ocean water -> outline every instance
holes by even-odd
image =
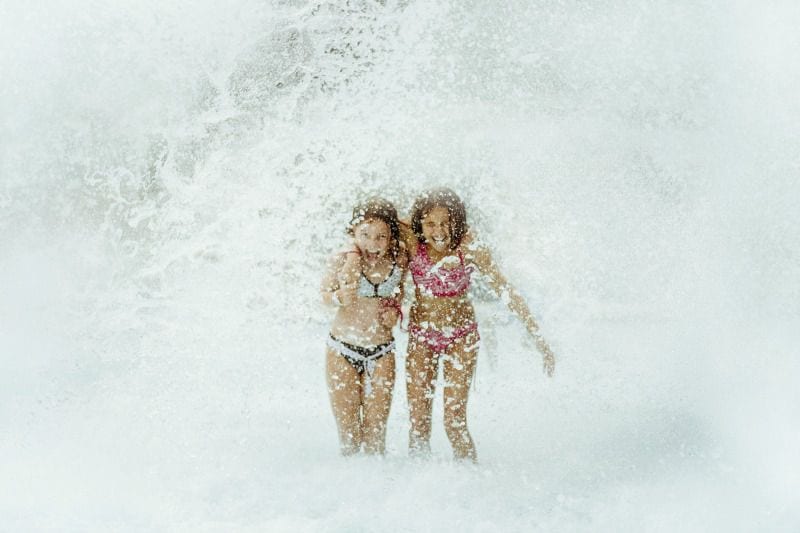
[[[27,4],[11,0],[0,4],[0,487],[0,531],[797,531],[800,527],[800,357],[800,66],[799,9],[794,2],[514,1],[372,1],[98,2],[93,0]],[[324,381],[323,344],[332,315],[317,302],[324,259],[341,244],[354,202],[381,193],[407,214],[416,193],[435,185],[451,186],[465,198],[471,225],[528,301],[557,355],[556,375],[548,380],[519,322],[479,285],[475,291],[483,341],[468,417],[480,460],[477,466],[454,463],[441,425],[441,397],[435,399],[432,459],[408,459],[405,384],[397,383],[384,457],[340,458]],[[402,369],[406,333],[399,331],[398,369]]]

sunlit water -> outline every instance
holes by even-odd
[[[795,531],[800,529],[800,396],[800,236],[800,104],[799,9],[793,2],[391,2],[116,2],[114,6],[90,0],[47,5],[9,1],[0,6],[0,510],[0,529],[11,531]],[[407,213],[416,192],[440,183],[456,188],[466,199],[474,229],[491,246],[508,278],[526,295],[558,357],[556,378],[548,381],[518,322],[478,286],[476,295],[484,345],[470,402],[470,423],[481,463],[473,467],[453,463],[441,423],[441,397],[436,400],[432,460],[418,462],[407,458],[405,384],[397,383],[385,458],[340,459],[324,384],[323,341],[331,316],[316,303],[323,258],[342,243],[349,210],[358,199],[381,192]],[[401,369],[406,335],[399,331]]]

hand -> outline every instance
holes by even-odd
[[[399,318],[399,314],[398,310],[392,307],[388,307],[381,312],[380,318],[382,325],[388,329],[393,328]]]
[[[357,297],[357,285],[353,284],[354,285],[347,285],[340,288],[334,292],[335,297],[342,306],[346,306],[350,305],[356,301]]]
[[[548,377],[552,377],[555,369],[555,358],[552,352],[548,348],[547,352],[543,356],[543,370],[547,375]]]
[[[361,273],[360,260],[360,255],[355,251],[347,251],[343,252],[344,260],[337,274],[340,290],[336,293],[342,305],[348,305],[352,303],[356,296],[356,290]]]
[[[344,280],[346,282],[356,282],[361,271],[360,254],[357,249],[354,250],[350,250],[343,252],[343,256],[344,260],[339,270],[338,276],[340,280]]]
[[[548,377],[552,377],[555,369],[555,357],[550,347],[542,337],[536,335],[535,338],[537,348],[543,356],[543,371]]]

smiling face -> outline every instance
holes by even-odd
[[[433,208],[426,214],[422,217],[421,224],[422,235],[427,243],[439,252],[444,252],[448,250],[452,241],[450,215],[449,210],[445,207],[438,206]]]
[[[446,188],[437,188],[425,192],[418,196],[413,205],[411,215],[411,228],[419,242],[423,242],[432,245],[429,250],[436,250],[443,252],[457,249],[468,230],[465,207],[463,202],[453,190]]]
[[[389,225],[380,219],[372,218],[363,221],[356,225],[353,231],[354,239],[356,245],[365,259],[371,262],[375,261],[382,257],[386,256],[391,243],[391,231]]]

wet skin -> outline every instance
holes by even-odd
[[[392,329],[396,322],[397,314],[395,310],[386,308],[380,298],[360,298],[356,295],[358,280],[362,273],[374,284],[378,284],[385,280],[391,273],[394,262],[389,253],[391,237],[390,229],[386,223],[380,220],[370,219],[356,226],[354,233],[354,243],[358,253],[348,253],[340,257],[336,266],[339,289],[335,291],[343,306],[339,307],[331,328],[331,333],[340,340],[361,346],[373,346],[390,341],[393,337]]]
[[[415,302],[410,311],[410,318],[411,322],[427,327],[432,327],[438,329],[449,327],[457,328],[475,322],[475,316],[474,309],[466,294],[449,297],[438,297],[429,294],[419,287],[415,287]],[[409,246],[412,256],[417,253],[417,246],[425,246],[429,257],[434,264],[444,260],[441,268],[457,268],[460,263],[457,252],[450,247],[452,243],[449,212],[446,207],[435,207],[422,219],[421,228],[425,243],[418,242],[414,237]]]

